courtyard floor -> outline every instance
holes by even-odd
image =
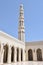
[[[25,62],[20,62],[8,64],[0,64],[1,65],[43,65],[43,60],[42,62],[30,61],[29,62],[27,61]]]

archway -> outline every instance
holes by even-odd
[[[11,62],[15,61],[14,60],[14,47],[12,47],[11,50]]]
[[[42,53],[41,49],[37,49],[37,61],[42,61]]]
[[[17,47],[17,61],[19,61],[19,49]]]
[[[28,52],[28,59],[29,61],[33,61],[33,54],[32,49],[29,49]]]
[[[7,43],[4,47],[4,53],[3,62],[6,63],[7,63],[8,55],[8,47]]]
[[[21,48],[21,61],[23,61],[23,50]]]

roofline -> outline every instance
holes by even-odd
[[[11,39],[19,42],[19,43],[23,43],[24,45],[24,42],[19,40],[20,39],[17,39],[10,35],[0,30],[0,33],[4,35],[5,36],[6,36]]]
[[[24,45],[39,45],[43,44],[43,41],[33,41],[31,42],[25,42],[26,44]]]

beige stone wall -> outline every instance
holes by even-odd
[[[37,61],[37,52],[36,54],[37,49],[41,49],[42,53],[42,60],[43,58],[43,41],[38,41],[34,42],[27,42],[26,45],[26,60],[28,60],[28,50],[31,49],[32,49],[33,56],[33,60],[36,61]]]
[[[25,61],[25,54],[24,56],[25,52],[25,43],[16,39],[9,35],[5,33],[0,31],[0,47],[1,45],[0,52],[0,63],[3,63],[3,58],[4,50],[4,46],[7,45],[8,47],[8,59],[7,63],[11,63],[11,49],[13,46],[15,51],[14,52],[14,62],[17,62],[17,47],[19,50],[19,62],[21,62],[21,56],[20,58],[21,54],[21,48],[23,51],[23,61]]]
[[[0,63],[3,63],[4,50],[4,46],[7,45],[8,47],[8,54],[7,63],[11,63],[11,49],[13,46],[14,50],[14,59],[13,63],[17,62],[17,48],[19,50],[18,55],[18,59],[19,57],[18,62],[21,62],[21,49],[22,51],[22,57],[23,55],[22,61],[28,61],[28,50],[31,49],[32,49],[33,57],[33,61],[37,61],[37,52],[36,54],[37,49],[41,49],[42,53],[42,60],[43,58],[43,41],[31,42],[27,42],[25,43],[7,34],[1,31],[0,32]]]

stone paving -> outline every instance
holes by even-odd
[[[43,65],[43,61],[41,62],[37,62],[31,61],[27,62],[29,61],[25,62],[20,62],[8,64],[0,64],[1,65]]]

